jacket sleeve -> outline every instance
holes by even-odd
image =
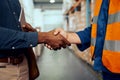
[[[37,32],[26,32],[11,30],[13,29],[4,28],[0,26],[0,50],[5,49],[17,49],[24,48],[33,47],[37,45],[38,37],[38,36]]]
[[[82,31],[76,32],[79,37],[81,41],[81,44],[77,44],[77,47],[82,51],[83,51],[89,47],[90,47],[91,39],[91,27],[88,27],[86,28]]]

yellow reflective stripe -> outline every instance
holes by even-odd
[[[108,16],[108,24],[111,24],[116,22],[120,22],[120,12],[118,12],[114,14]],[[94,16],[96,17],[93,17],[93,23],[96,24],[97,24],[98,16]]]

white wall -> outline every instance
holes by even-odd
[[[26,21],[32,25],[33,27],[33,8],[34,10],[33,0],[20,0],[21,4],[24,9]]]
[[[34,20],[33,18],[34,27],[40,27],[41,29],[41,31],[43,31],[44,25],[44,21],[43,12],[42,14],[41,9],[34,9]]]
[[[47,31],[54,29],[58,27],[63,27],[63,17],[62,10],[47,10],[43,12],[44,17],[43,21],[44,19],[44,29],[42,30]]]
[[[47,10],[43,11],[40,9],[35,9],[33,4],[33,0],[19,0],[21,1],[21,5],[23,6],[25,13],[26,21],[29,23],[34,27],[40,27],[41,29],[41,31],[48,31],[54,29],[58,27],[63,27],[63,15],[62,10]]]

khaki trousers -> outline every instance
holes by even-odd
[[[16,65],[12,65],[8,63],[0,63],[0,80],[29,80],[29,77],[28,66],[26,58],[24,58],[23,62],[20,64]]]

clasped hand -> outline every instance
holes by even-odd
[[[48,32],[38,32],[38,44],[44,43],[46,47],[50,49],[57,50],[62,48],[66,48],[66,46],[70,46],[71,45],[69,41],[67,39],[66,33],[63,29],[59,28]],[[36,29],[32,28],[32,26],[30,24],[26,23],[22,26],[22,27],[25,32],[36,32]]]
[[[66,48],[66,46],[70,46],[70,42],[62,35],[58,32],[60,31],[54,30],[51,31],[46,33],[49,35],[46,35],[46,38],[48,38],[44,40],[46,40],[44,43],[46,47],[50,49],[57,50],[62,48]]]

